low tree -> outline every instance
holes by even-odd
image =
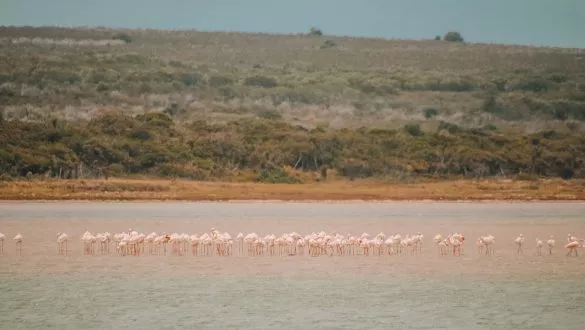
[[[315,27],[311,27],[308,34],[310,36],[322,36],[323,34],[321,30]]]
[[[443,40],[451,42],[464,42],[464,39],[459,32],[455,31],[448,31],[443,38]]]

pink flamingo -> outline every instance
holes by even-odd
[[[460,233],[456,233],[449,236],[449,242],[450,244],[453,248],[453,255],[461,255],[461,246],[466,238],[461,234]]]
[[[572,255],[573,250],[575,252],[575,256],[578,256],[578,252],[577,249],[579,246],[579,242],[577,241],[572,241],[564,247],[568,249],[567,257],[568,256]]]

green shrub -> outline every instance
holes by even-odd
[[[423,113],[426,119],[430,119],[438,115],[439,115],[440,111],[438,109],[434,108],[425,108],[423,111]]]
[[[486,130],[491,131],[495,131],[497,130],[497,126],[493,124],[487,124],[483,126],[483,129]]]
[[[199,74],[195,73],[181,73],[178,78],[185,86],[193,86],[201,84],[203,80],[201,76]]]
[[[170,127],[173,123],[171,118],[166,114],[162,112],[151,112],[147,113],[136,116],[136,119],[142,122],[147,123],[154,126],[164,127],[166,128]]]
[[[234,83],[233,80],[227,77],[219,75],[216,75],[209,77],[208,82],[209,86],[213,87],[217,87],[221,86],[230,85]]]
[[[421,136],[423,133],[421,129],[419,124],[408,124],[404,126],[404,131],[411,135],[412,136]]]
[[[133,40],[133,39],[129,34],[123,33],[117,33],[111,38],[114,40],[121,40],[128,44],[129,42],[130,44]]]
[[[283,118],[281,114],[276,111],[272,110],[265,110],[267,111],[263,111],[258,114],[258,117],[265,119],[272,120],[279,120]]]
[[[253,77],[249,77],[244,80],[244,85],[251,86],[261,87],[266,88],[273,88],[279,85],[278,84],[277,82],[274,78],[262,76],[251,76]]]
[[[256,178],[256,182],[279,184],[285,183],[283,184],[290,184],[303,183],[299,178],[289,176],[285,171],[279,168],[274,168],[272,169],[262,170]]]
[[[322,49],[333,48],[337,46],[337,43],[335,41],[331,40],[326,40],[321,44],[320,48]]]
[[[450,132],[448,133],[454,134],[461,131],[460,127],[457,125],[452,123],[441,121],[438,128],[440,130],[446,130]]]

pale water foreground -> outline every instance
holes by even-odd
[[[567,329],[585,324],[585,256],[565,257],[564,242],[569,231],[581,238],[585,237],[585,203],[573,203],[276,203],[88,203],[82,202],[34,203],[0,202],[0,231],[6,235],[5,255],[0,257],[0,329],[102,329],[125,328],[170,329],[178,328],[199,329],[314,329],[380,329],[403,328],[430,329]],[[124,231],[130,227],[140,232],[182,232],[198,234],[213,227],[232,234],[254,232],[262,235],[296,231],[303,235],[315,231],[359,234],[364,231],[374,235],[381,231],[387,234],[421,232],[426,236],[421,256],[285,257],[259,257],[125,256],[84,256],[79,238],[83,232]],[[464,233],[467,238],[462,257],[439,257],[430,239],[437,231],[446,234],[456,231]],[[476,255],[475,237],[492,233],[496,238],[496,256],[488,257]],[[558,244],[552,255],[536,256],[534,238],[545,239],[554,234]],[[57,231],[67,232],[71,238],[68,257],[58,256],[55,240]],[[516,256],[513,240],[520,232],[527,236],[524,256]],[[18,231],[24,235],[23,256],[17,256],[11,239]]]

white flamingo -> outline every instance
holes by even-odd
[[[96,240],[96,238],[88,231],[86,231],[81,237],[81,241],[83,242],[84,246],[84,254],[87,255],[94,254],[94,244]]]
[[[523,250],[522,247],[524,243],[525,239],[523,234],[520,234],[514,241],[517,246],[517,255],[523,254]]]
[[[19,233],[12,239],[15,241],[17,252],[18,250],[19,255],[23,254],[22,253],[23,237],[24,236],[20,233]]]
[[[483,240],[483,236],[481,236],[477,239],[476,243],[477,247],[477,251],[479,255],[483,254],[483,249],[484,251],[485,245]]]
[[[237,234],[236,239],[238,251],[238,255],[240,256],[243,255],[244,241],[244,236],[241,232]]]
[[[255,256],[256,254],[255,243],[258,239],[259,238],[257,234],[255,233],[249,233],[249,234],[245,236],[244,241],[247,245],[248,249],[247,254],[249,256]]]
[[[4,245],[5,238],[6,238],[4,234],[0,233],[0,255],[3,255]]]
[[[449,247],[449,242],[447,239],[443,239],[438,243],[440,254],[441,256],[445,256],[448,255]]]
[[[494,254],[494,250],[495,238],[493,235],[489,234],[489,235],[481,237],[481,240],[485,248],[485,254],[488,255],[492,255]]]
[[[536,240],[536,245],[537,249],[536,254],[540,256],[541,254],[542,256],[542,253],[543,241],[538,238],[534,239]]]
[[[443,241],[443,236],[439,233],[434,236],[432,240],[437,246],[438,254],[441,255],[441,246],[438,244]]]
[[[65,233],[58,232],[57,234],[58,254],[68,255],[67,254],[67,243],[69,239],[67,234]]]
[[[556,243],[553,235],[550,235],[550,236],[546,243],[549,249],[549,255],[552,255],[552,250],[555,246],[555,242]]]

